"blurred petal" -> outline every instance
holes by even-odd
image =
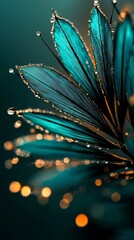
[[[126,66],[125,74],[126,84],[126,88],[127,96],[129,104],[129,110],[131,123],[134,129],[134,45],[133,48],[131,50],[129,59]]]
[[[119,116],[121,127],[123,126],[124,120],[126,113],[127,108],[126,93],[126,80],[124,75],[127,62],[130,56],[130,52],[131,52],[134,39],[134,33],[132,25],[132,21],[129,15],[127,15],[127,16],[123,23],[120,23],[117,28],[115,36],[115,40],[114,43],[115,43],[114,50],[114,65],[115,79],[116,95],[117,93],[118,108]]]
[[[63,159],[63,158],[67,157],[71,159],[78,160],[84,160],[86,159],[91,160],[95,160],[104,159],[104,155],[95,149],[92,149],[80,144],[73,142],[69,142],[64,140],[59,137],[54,137],[53,135],[52,139],[50,134],[50,138],[48,141],[48,135],[44,136],[42,134],[42,138],[39,140],[37,139],[37,135],[28,135],[14,140],[13,144],[14,146],[14,150],[19,149],[23,152],[23,151],[37,156],[41,156],[46,159],[51,160]],[[19,151],[16,152],[19,154]]]
[[[128,150],[131,155],[134,156],[134,130],[129,120],[129,119],[126,118],[124,126],[124,140]]]

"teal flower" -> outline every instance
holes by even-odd
[[[52,209],[56,209],[55,201],[58,200],[62,209],[68,208],[72,203],[72,211],[69,212],[69,223],[74,230],[70,231],[70,237],[77,235],[77,239],[87,235],[87,238],[96,239],[101,235],[103,239],[114,239],[115,234],[119,240],[124,236],[128,239],[134,231],[131,228],[133,220],[131,214],[133,207],[133,181],[127,181],[133,179],[134,143],[134,74],[133,66],[134,64],[134,30],[131,17],[129,13],[125,13],[125,18],[120,20],[114,32],[106,16],[102,12],[96,0],[96,4],[91,12],[89,23],[90,53],[74,25],[54,12],[52,18],[52,34],[55,46],[59,56],[53,53],[63,70],[64,74],[59,72],[51,67],[47,67],[42,64],[31,64],[23,66],[17,66],[18,73],[21,78],[34,95],[44,101],[50,107],[55,110],[30,109],[18,110],[11,108],[7,111],[11,115],[15,114],[37,129],[36,133],[21,137],[13,141],[11,145],[17,155],[26,156],[33,155],[37,157],[35,165],[42,170],[33,174],[29,183],[32,194],[37,196],[40,203],[46,204],[50,195],[42,195],[44,187],[52,191],[52,198],[53,200]],[[90,224],[84,228],[85,232],[74,228],[75,218],[81,212],[89,216]],[[71,196],[71,200],[64,201],[67,191]],[[59,224],[59,232],[63,231],[63,237],[66,233]],[[47,217],[48,224],[52,224],[52,220]],[[37,35],[43,39],[41,33],[37,31]],[[68,215],[62,216],[61,223]],[[10,69],[11,74],[15,71]],[[71,223],[70,219],[74,219]]]
[[[17,116],[24,119],[28,123],[40,130],[50,132],[49,140],[43,137],[37,139],[35,135],[23,137],[23,141],[14,140],[14,146],[15,150],[19,149],[37,155],[42,156],[46,159],[55,161],[57,158],[61,160],[65,158],[69,158],[69,160],[82,162],[88,160],[95,162],[119,164],[123,168],[132,166],[134,157],[134,153],[133,146],[134,142],[133,138],[134,130],[134,80],[134,72],[133,68],[134,60],[134,31],[130,14],[126,14],[126,18],[119,22],[114,33],[110,24],[98,5],[96,5],[90,13],[89,28],[90,43],[92,52],[90,56],[87,48],[77,30],[71,22],[61,17],[54,11],[52,18],[53,25],[52,28],[52,34],[55,46],[58,53],[57,59],[66,73],[65,75],[50,67],[47,67],[42,64],[31,64],[24,66],[16,67],[20,76],[28,87],[33,92],[35,96],[50,104],[56,110],[53,112],[47,110],[35,109],[16,110],[11,107],[8,111],[9,114],[17,114]]]

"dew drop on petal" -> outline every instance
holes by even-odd
[[[9,69],[9,73],[14,74],[15,74],[14,70],[15,69],[11,68]]]
[[[8,114],[10,115],[14,115],[16,113],[16,109],[15,111],[14,107],[10,107],[7,111]]]
[[[20,128],[22,124],[21,121],[20,122],[19,120],[15,122],[14,125],[15,128]]]
[[[41,32],[39,31],[37,31],[36,34],[36,36],[40,37],[41,36]]]
[[[98,4],[98,0],[94,0],[94,6],[97,6]]]

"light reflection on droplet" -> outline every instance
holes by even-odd
[[[63,162],[66,164],[68,164],[70,160],[68,159],[70,158],[65,157],[67,158],[64,158]]]
[[[19,192],[21,188],[21,184],[17,181],[13,181],[9,186],[9,190],[13,193],[15,193]]]
[[[14,70],[15,69],[11,68],[9,69],[9,73],[14,74],[15,74]]]
[[[98,5],[98,0],[94,0],[94,6]]]
[[[113,0],[114,5],[116,2],[117,4],[117,0]]]
[[[20,122],[19,120],[15,122],[14,125],[15,128],[20,128],[22,125],[21,120]]]
[[[36,135],[36,139],[39,140],[41,140],[43,137],[43,135],[39,133],[39,134]]]
[[[85,227],[88,223],[89,220],[88,219],[87,215],[83,214],[80,214],[76,217],[75,222],[78,227]]]
[[[8,115],[14,115],[16,112],[17,111],[13,108],[15,107],[10,107],[7,111]]]
[[[41,32],[39,31],[37,31],[36,34],[36,36],[40,37],[41,36]]]

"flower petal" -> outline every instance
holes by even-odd
[[[33,125],[44,132],[46,129],[52,133],[61,135],[62,136],[73,139],[72,140],[72,141],[76,140],[77,141],[81,141],[89,144],[97,144],[103,146],[111,147],[111,143],[115,145],[118,145],[118,141],[110,136],[104,133],[98,129],[98,130],[90,125],[75,118],[70,118],[65,115],[59,115],[45,110],[35,109],[27,109],[25,110],[16,110],[16,114],[20,117],[21,117],[29,124]]]
[[[104,155],[98,151],[95,150],[79,144],[74,142],[69,142],[64,140],[60,140],[60,138],[59,137],[55,137],[52,135],[42,135],[42,139],[38,140],[36,134],[34,135],[30,135],[24,136],[15,140],[14,140],[13,144],[15,152],[19,155],[19,151],[21,155],[22,155],[23,151],[25,157],[25,153],[34,154],[35,156],[39,156],[45,158],[43,159],[52,160],[56,160],[58,159],[63,160],[63,158],[69,158],[75,160],[84,160],[88,159],[93,160],[98,160],[105,159]],[[18,149],[20,150],[18,151],[16,152],[17,148]]]
[[[129,15],[127,15],[127,16],[123,23],[119,24],[115,35],[115,39],[114,56],[114,64],[115,80],[115,84],[117,97],[118,105],[119,118],[121,126],[122,128],[123,126],[124,120],[126,113],[127,108],[126,91],[126,80],[124,75],[127,62],[130,56],[130,52],[131,52],[134,39],[134,33],[132,25],[132,21]]]
[[[102,114],[101,110],[99,110],[97,106],[90,98],[86,96],[84,92],[76,86],[64,76],[53,69],[36,65],[30,65],[26,66],[18,67],[21,76],[25,83],[29,86],[36,96],[40,96],[44,99],[51,101],[55,106],[67,113],[86,122],[91,124],[97,128],[99,128],[104,131],[113,136],[116,135],[110,123],[106,117]]]
[[[112,138],[106,134],[96,129],[85,123],[75,119],[70,119],[63,115],[58,116],[57,114],[43,110],[37,109],[27,109],[25,110],[16,110],[16,114],[20,117],[21,117],[29,124],[33,125],[38,129],[42,131],[48,131],[48,130],[52,133],[60,135],[60,139],[62,140],[66,140],[70,142],[75,142],[90,149],[98,155],[99,151],[100,152],[100,157],[102,153],[104,160],[105,158],[109,161],[115,162],[115,159],[119,159],[123,161],[131,161],[127,155],[120,149],[120,145],[116,139]],[[112,156],[112,158],[109,157]]]
[[[127,63],[125,72],[126,88],[127,96],[129,104],[129,110],[131,123],[134,129],[134,45],[131,51],[131,54],[129,58],[128,63]]]
[[[55,14],[54,15],[55,20],[52,29],[54,41],[59,54],[63,63],[65,67],[71,75],[76,82],[81,85],[83,89],[87,92],[92,99],[96,100],[99,92],[97,88],[96,89],[96,84],[98,84],[95,74],[93,65],[86,48],[84,43],[78,32],[73,25],[73,24]]]
[[[91,13],[89,24],[89,26],[90,40],[93,47],[93,50],[96,63],[96,67],[100,80],[100,86],[107,97],[108,101],[111,102],[111,107],[113,107],[114,97],[113,78],[113,74],[112,70],[113,66],[113,50],[112,35],[111,31],[110,26],[106,18],[99,8],[100,7],[94,7]]]
[[[134,156],[134,130],[129,120],[129,119],[126,118],[124,126],[124,141],[130,154],[133,156]]]
[[[30,182],[31,184],[32,185],[37,188],[41,188],[47,186],[49,186],[52,190],[52,192],[54,192],[62,194],[69,190],[70,189],[75,188],[79,187],[84,180],[89,178],[89,175],[94,176],[96,172],[94,171],[96,170],[91,168],[91,173],[90,170],[86,168],[88,167],[86,166],[76,166],[78,167],[73,167],[65,170],[61,172],[56,171],[56,169],[54,169],[46,171],[42,171],[34,175]],[[89,187],[94,187],[94,184],[93,184]],[[88,173],[90,172],[90,174]],[[93,183],[93,180],[92,181]]]

